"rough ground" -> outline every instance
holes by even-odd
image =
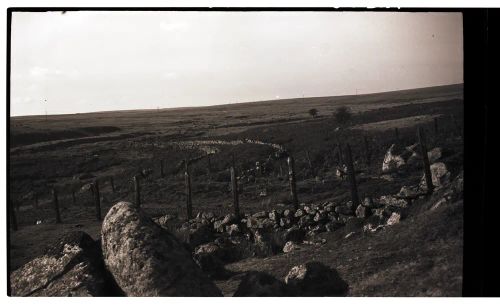
[[[45,121],[43,116],[10,118],[11,148],[9,158],[10,198],[19,204],[18,218],[19,230],[10,232],[10,272],[42,253],[44,246],[53,242],[63,233],[80,229],[98,240],[101,226],[95,219],[95,211],[89,192],[76,190],[76,205],[71,201],[71,191],[95,179],[100,180],[102,217],[117,200],[134,201],[130,177],[145,169],[152,168],[153,174],[142,181],[142,203],[147,213],[152,217],[174,213],[185,216],[184,179],[178,165],[183,159],[197,157],[204,151],[199,148],[181,149],[175,146],[157,147],[174,141],[227,140],[252,139],[282,145],[293,153],[296,163],[299,197],[301,202],[346,201],[350,196],[347,183],[337,178],[332,151],[336,144],[350,142],[353,151],[360,195],[376,197],[398,192],[402,185],[417,184],[422,176],[421,169],[412,169],[390,181],[382,178],[381,165],[386,150],[395,141],[394,128],[399,127],[399,142],[405,146],[416,143],[416,128],[418,124],[426,129],[429,149],[439,145],[453,152],[445,161],[454,177],[463,166],[463,144],[458,127],[463,126],[462,86],[448,86],[359,96],[325,97],[176,110],[113,112],[54,116]],[[460,295],[462,270],[463,206],[461,202],[432,211],[426,211],[436,200],[432,199],[413,204],[414,211],[398,224],[371,235],[362,235],[360,231],[344,240],[346,229],[319,235],[327,239],[327,244],[262,259],[252,258],[227,265],[227,269],[237,273],[252,270],[266,271],[282,280],[291,267],[307,260],[318,260],[337,269],[350,286],[349,296]],[[219,151],[210,157],[210,170],[206,158],[194,163],[191,169],[193,180],[193,211],[210,211],[220,215],[232,211],[228,169],[234,153],[239,173],[254,167],[256,161],[264,162],[274,151],[268,146],[243,144],[235,146],[218,146]],[[242,191],[240,200],[242,211],[249,213],[283,207],[278,204],[288,204],[288,184],[285,177],[286,165],[283,161],[273,161],[269,175],[256,181],[240,181]],[[337,106],[349,106],[354,115],[346,129],[340,129],[332,114]],[[62,224],[56,225],[49,191],[55,185],[59,190]],[[216,281],[226,296],[236,289],[240,273],[230,279]],[[365,161],[363,135],[369,138],[373,162],[367,166]],[[439,117],[439,134],[433,134],[433,122],[413,119]],[[165,160],[165,178],[159,178],[159,159]],[[114,194],[105,178],[113,176],[116,189]],[[311,107],[319,110],[319,116],[313,119],[307,112]],[[363,125],[380,126],[384,129],[362,130]],[[34,208],[34,194],[38,195],[39,206]]]

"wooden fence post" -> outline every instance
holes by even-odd
[[[135,197],[135,205],[138,209],[141,205],[140,188],[140,181],[138,175],[134,175],[136,176],[133,176],[134,187]]]
[[[312,176],[314,176],[314,171],[311,159],[310,160],[310,155],[308,150],[306,150],[306,156],[308,163],[309,168]]]
[[[395,133],[396,142],[399,142],[399,129],[396,127],[394,131]]]
[[[111,184],[112,193],[115,193],[115,188],[114,181],[113,177],[110,177],[110,186]]]
[[[339,143],[337,143],[338,153],[338,160],[339,166],[341,166],[342,167],[344,163],[342,148],[341,144]]]
[[[15,210],[15,206],[13,201],[11,199],[10,204],[10,212],[11,226],[13,231],[17,231],[18,230],[17,217]]]
[[[101,211],[100,198],[99,185],[97,180],[92,184],[92,188],[94,189],[94,198],[96,210],[96,217],[99,222],[101,219]]]
[[[349,144],[346,144],[346,149],[347,167],[347,171],[350,184],[351,195],[352,203],[353,201],[353,206],[357,207],[360,203],[358,194],[356,181],[355,176],[355,172],[353,162],[351,149]]]
[[[296,211],[298,208],[298,200],[296,186],[296,180],[294,164],[294,160],[293,156],[289,155],[287,161],[289,170],[288,174],[289,176],[290,188],[292,200],[293,205]]]
[[[52,189],[53,199],[53,203],[55,211],[56,223],[58,224],[62,222],[61,219],[59,210],[58,195],[56,188],[54,188]]]
[[[432,176],[430,168],[430,164],[428,156],[427,148],[425,142],[425,136],[422,127],[419,127],[417,132],[418,136],[418,141],[419,141],[422,158],[422,160],[424,168],[425,179],[427,188],[427,194],[432,194],[434,187],[432,181]]]
[[[186,204],[187,218],[188,220],[192,219],[192,208],[191,189],[191,182],[188,164],[188,160],[184,160],[185,168],[185,186]]]
[[[239,196],[238,187],[237,176],[235,166],[233,160],[233,164],[230,168],[230,171],[232,187],[233,200],[234,212],[235,216],[238,218],[240,217],[239,206]]]
[[[370,166],[371,160],[371,153],[367,136],[365,135],[363,136],[364,140],[364,144],[365,154],[366,162],[367,166]]]

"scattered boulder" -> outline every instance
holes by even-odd
[[[286,253],[288,253],[295,250],[300,250],[301,248],[298,244],[292,241],[288,241],[283,248],[283,252]]]
[[[359,205],[356,210],[356,217],[361,218],[365,218],[371,215],[371,211],[370,208],[366,207],[362,205]]]
[[[438,188],[442,186],[450,181],[450,173],[447,169],[446,165],[442,162],[437,162],[432,164],[431,163],[430,167],[432,178],[432,182],[434,186]],[[421,186],[426,187],[425,182],[425,174],[422,178],[421,182]]]
[[[269,214],[269,219],[275,222],[279,222],[281,216],[278,211],[274,210],[272,210]]]
[[[431,164],[435,162],[441,158],[442,156],[442,150],[440,147],[436,147],[429,151],[428,152],[428,157],[429,161]]]
[[[293,217],[295,214],[294,210],[287,209],[283,211],[283,217],[286,218]]]
[[[302,218],[301,217],[306,215],[305,211],[303,209],[299,209],[295,212],[294,217],[298,218]]]
[[[201,244],[207,243],[213,240],[214,236],[213,232],[211,230],[211,226],[209,225],[198,223],[184,223],[180,228],[176,230],[175,234],[178,239],[187,244],[192,248],[193,248]]]
[[[290,296],[290,293],[287,288],[285,284],[271,275],[266,273],[253,271],[245,274],[242,280],[233,296],[236,297],[277,297]]]
[[[132,204],[127,202],[119,202],[110,208],[103,222],[101,231],[103,256],[106,266],[120,287],[127,296],[222,296],[221,292],[215,285],[201,270],[192,259],[190,253],[183,246],[176,237],[155,223]]]
[[[385,196],[381,196],[379,200],[379,203],[386,206],[392,206],[396,207],[405,208],[407,207],[408,203],[407,201],[403,199],[399,199],[391,195],[383,195]]]
[[[315,215],[313,219],[316,222],[323,222],[327,220],[328,218],[327,214],[325,212],[319,211],[315,214]]]
[[[99,244],[92,239],[89,235],[81,231],[75,231],[62,236],[54,246],[47,248],[42,256],[34,259],[10,274],[11,292],[12,296],[103,296],[112,295],[108,291],[107,282],[107,275],[104,268]]]
[[[216,278],[221,277],[225,275],[225,271],[223,263],[220,258],[220,248],[217,244],[213,243],[209,243],[198,246],[193,253],[193,258],[200,268],[211,277]]]
[[[405,161],[401,155],[399,155],[395,154],[395,151],[396,145],[394,144],[393,143],[386,153],[383,162],[382,166],[382,170],[383,172],[387,172],[395,170],[405,165]]]
[[[239,226],[236,224],[232,224],[227,226],[226,227],[226,232],[231,236],[237,235],[241,234],[241,230]]]
[[[214,222],[214,230],[221,233],[224,232],[225,228],[225,226],[237,223],[238,221],[237,217],[232,213],[228,214],[221,220],[217,221]]]
[[[319,262],[308,262],[308,263],[293,267],[286,276],[285,283],[295,291],[297,296],[342,296],[347,295],[348,285],[340,276],[337,271]]]
[[[166,215],[159,217],[153,219],[154,223],[155,222],[162,227],[168,230],[170,230],[174,229],[179,221],[175,215],[166,214]]]
[[[364,225],[363,230],[365,233],[368,232],[376,232],[384,228],[386,226],[382,225],[379,225],[375,226],[370,223]]]
[[[390,226],[399,223],[400,219],[401,219],[401,215],[399,213],[393,212],[387,221],[387,225]]]
[[[297,226],[292,226],[292,227],[286,230],[283,234],[284,241],[288,242],[289,241],[299,243],[303,241],[305,237],[305,231]]]

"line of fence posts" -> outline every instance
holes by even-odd
[[[135,206],[138,208],[140,208],[141,204],[140,185],[140,180],[138,175],[135,175],[134,177],[133,175],[134,193],[134,198]]]
[[[235,216],[238,218],[240,217],[239,204],[239,200],[238,183],[236,171],[234,155],[233,154],[232,160],[232,164],[230,168],[231,181],[232,185],[233,202],[234,212]]]
[[[425,178],[427,189],[427,194],[432,194],[434,187],[432,181],[432,177],[428,155],[427,148],[425,141],[425,135],[423,130],[420,126],[417,131],[418,140],[420,148],[422,159],[424,170]]]
[[[52,188],[53,204],[55,212],[56,224],[62,223],[60,215],[58,197],[58,193],[56,188]]]
[[[347,169],[348,177],[350,186],[352,203],[356,208],[360,203],[359,198],[356,181],[355,176],[355,172],[353,162],[351,149],[349,144],[346,144],[346,151]]]
[[[346,151],[343,152],[341,144],[337,143],[338,152],[337,150],[338,161],[340,165],[344,165],[344,153],[346,159],[348,176],[353,204],[359,205],[359,198],[350,144],[346,144]],[[432,193],[434,189],[427,150],[425,135],[422,127],[418,127],[417,134],[423,163],[426,185],[428,194]],[[290,190],[293,205],[297,210],[298,206],[298,198],[297,194],[295,165],[293,156],[289,155],[287,159]],[[235,166],[234,153],[230,169],[232,188],[234,211],[236,216],[240,216],[239,207],[239,199],[237,175]],[[188,161],[184,159],[185,169],[185,187],[187,218],[192,219],[192,199],[191,182]],[[97,220],[101,220],[100,196],[98,182],[96,179],[91,185],[91,190],[94,200],[96,208],[96,216]],[[57,189],[52,187],[53,204],[55,213],[56,223],[62,223],[60,214]],[[135,197],[135,203],[137,207],[141,207],[140,184],[140,180],[137,175],[133,177]],[[15,202],[11,202],[11,221],[13,231],[18,229],[16,210],[20,210]],[[364,141],[365,157],[368,167],[371,162],[371,152],[367,135],[363,135]],[[455,117],[451,114],[451,119],[458,134],[461,135],[461,130]],[[435,136],[439,134],[438,118],[435,117],[433,126]],[[309,153],[306,149],[306,157],[311,172],[313,172],[313,168]],[[160,176],[164,178],[164,161],[160,159]],[[209,175],[211,170],[211,163],[210,156],[207,154],[207,168]],[[34,205],[36,209],[39,205],[38,194],[34,192]],[[109,180],[113,194],[115,191],[114,180],[111,176]],[[76,205],[75,189],[72,189],[72,204]],[[399,131],[397,127],[394,130],[396,141],[399,141]],[[282,173],[282,167],[280,163],[280,176]]]
[[[192,219],[192,209],[191,180],[189,170],[189,164],[188,159],[184,160],[185,170],[185,174],[184,172],[185,178],[185,186],[186,206],[187,218],[188,220]]]
[[[296,211],[298,208],[298,201],[296,185],[295,165],[293,156],[289,155],[287,159],[288,166],[289,170],[288,173],[289,177],[290,189],[292,201],[292,203]]]

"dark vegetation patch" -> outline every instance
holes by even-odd
[[[42,131],[32,132],[15,132],[11,131],[10,136],[10,146],[13,147],[21,146],[41,142],[58,140],[62,139],[77,138],[85,137],[94,136],[106,133],[111,133],[116,132],[121,130],[120,128],[112,126],[91,126],[87,127],[83,127],[71,129],[57,130]]]

